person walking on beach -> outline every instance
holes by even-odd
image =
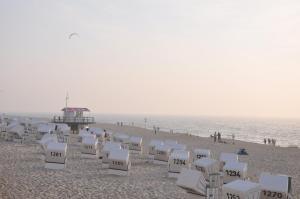
[[[264,143],[265,145],[267,141],[265,137],[264,139]]]
[[[221,140],[221,135],[219,131],[217,135],[218,138],[217,139],[219,143]]]
[[[232,143],[235,144],[234,142],[235,138],[235,134],[232,134]]]
[[[154,125],[153,127],[154,131],[154,132],[156,136],[157,130],[155,126]]]
[[[214,143],[216,143],[217,135],[217,133],[215,131],[213,138],[214,136]]]

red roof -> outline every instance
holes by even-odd
[[[62,111],[67,112],[82,112],[87,111],[87,112],[91,111],[87,108],[82,108],[70,107],[66,107],[62,109]]]

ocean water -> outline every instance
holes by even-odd
[[[289,146],[294,145],[300,147],[300,119],[263,119],[241,118],[204,117],[194,117],[172,116],[156,116],[134,115],[119,115],[99,114],[89,113],[88,116],[94,116],[97,122],[104,123],[113,123],[122,122],[127,125],[132,125],[149,129],[153,129],[153,126],[159,127],[161,131],[165,131],[170,132],[171,128],[173,132],[184,133],[189,133],[197,136],[208,137],[216,131],[221,133],[223,137],[231,139],[233,134],[235,135],[235,139],[263,144],[263,138],[271,138],[276,139],[276,144],[282,146]],[[16,115],[32,117],[52,118],[55,115],[60,115],[60,113],[15,113],[11,115]]]
[[[97,122],[113,123],[122,122],[127,125],[132,125],[150,129],[153,129],[153,126],[159,127],[161,130],[170,132],[171,128],[175,132],[184,133],[188,133],[199,136],[208,137],[216,131],[221,133],[223,137],[231,139],[233,134],[235,135],[235,139],[240,140],[253,142],[262,144],[264,138],[276,139],[276,144],[282,146],[288,146],[295,145],[300,147],[300,120],[292,119],[262,119],[240,118],[203,117],[193,117],[159,116],[124,115],[98,115],[95,116]]]

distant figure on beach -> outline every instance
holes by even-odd
[[[268,144],[271,144],[271,140],[272,139],[268,138]]]
[[[235,138],[235,134],[232,134],[232,143],[235,144],[234,142]]]
[[[264,139],[264,143],[265,145],[267,141],[265,137]]]
[[[157,131],[155,126],[153,126],[153,129],[156,136]]]
[[[272,145],[275,146],[276,144],[276,140],[274,139],[270,140],[272,141]]]
[[[218,132],[217,137],[218,142],[222,141],[221,140],[221,134],[222,133]]]
[[[215,131],[213,138],[214,136],[214,142],[216,142],[217,137],[217,133]]]

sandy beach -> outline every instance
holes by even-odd
[[[44,168],[44,156],[41,148],[38,144],[30,143],[21,144],[9,142],[0,141],[0,198],[99,198],[173,198],[201,198],[199,196],[187,193],[182,189],[176,186],[175,179],[167,177],[167,166],[150,164],[140,159],[132,159],[132,167],[130,175],[125,177],[109,175],[101,167],[100,160],[80,157],[79,144],[72,138],[71,142],[68,146],[67,163],[67,168],[63,170],[49,170]],[[246,148],[249,153],[249,156],[240,156],[240,161],[248,163],[248,174],[251,180],[257,181],[260,173],[264,171],[266,172],[279,173],[292,176],[292,184],[294,196],[300,198],[300,172],[299,168],[300,164],[300,149],[296,148],[287,148],[237,141],[233,145],[229,139],[226,144],[220,143],[215,143],[209,138],[203,138],[181,134],[173,134],[160,132],[155,135],[153,131],[137,127],[127,126],[118,126],[111,124],[96,124],[95,126],[116,132],[121,132],[130,135],[138,135],[143,137],[144,146],[148,145],[150,139],[173,139],[178,141],[179,143],[186,144],[189,150],[196,148],[206,148],[212,150],[214,157],[218,157],[220,152],[235,152],[240,148]],[[147,146],[144,152],[147,153]]]

